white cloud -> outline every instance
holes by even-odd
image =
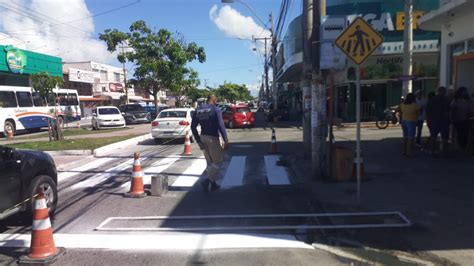
[[[4,32],[14,37],[26,42],[26,48],[37,52],[55,55],[63,58],[63,61],[87,61],[92,60],[102,62],[108,62],[115,57],[107,51],[105,43],[97,39],[93,39],[95,28],[94,23],[92,18],[82,19],[91,15],[86,5],[85,0],[51,0],[47,1],[41,0],[21,0],[11,2],[6,4],[6,8],[0,9],[0,26]],[[65,22],[77,20],[82,20],[67,24],[60,24]],[[33,13],[35,15],[28,15],[23,12]],[[32,10],[25,9],[25,6],[31,9]]]
[[[209,17],[214,23],[226,36],[236,38],[247,40],[251,40],[255,37],[261,38],[268,37],[271,35],[270,31],[261,26],[256,23],[252,17],[243,15],[228,5],[224,6],[219,9],[216,4],[210,8]],[[261,54],[264,50],[264,41],[258,41],[258,49]],[[269,39],[267,43],[267,47],[269,50],[270,44]],[[251,47],[254,48],[253,44]]]

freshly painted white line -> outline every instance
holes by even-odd
[[[232,145],[233,148],[250,148],[254,146],[251,145],[244,144],[240,145]]]
[[[186,251],[225,249],[243,249],[266,248],[285,248],[314,249],[312,246],[296,240],[294,236],[281,234],[242,235],[240,234],[203,234],[182,233],[178,234],[132,234],[121,235],[117,234],[55,234],[54,238],[56,246],[70,248],[106,249],[117,250],[163,250]],[[30,247],[31,234],[0,234],[0,247]]]
[[[243,184],[243,180],[246,162],[246,156],[233,156],[227,168],[226,173],[220,186],[224,188],[229,187],[240,186]]]
[[[84,188],[93,187],[99,184],[109,178],[115,175],[119,172],[126,170],[128,168],[132,168],[133,159],[129,159],[122,163],[106,170],[102,173],[97,174],[83,181],[77,183],[71,186],[70,188],[74,190],[76,189],[80,189]]]
[[[179,176],[171,186],[172,187],[192,187],[199,179],[202,174],[206,168],[206,160],[194,160],[192,164]]]
[[[287,170],[283,167],[277,165],[277,161],[279,160],[279,156],[277,155],[267,155],[264,157],[266,169],[268,181],[269,185],[289,185],[290,183]]]
[[[155,175],[159,174],[168,168],[174,163],[180,159],[182,157],[174,156],[172,157],[167,157],[157,161],[157,162],[153,163],[152,166],[144,170],[143,182],[145,186],[146,185],[151,184],[151,177]],[[131,184],[131,182],[129,181],[124,183],[121,187],[126,189],[130,188]]]
[[[105,158],[94,159],[94,161],[73,169],[69,171],[62,171],[58,176],[58,182],[63,182],[67,179],[86,171],[97,168],[106,163],[114,159],[115,158],[111,158],[103,157]]]

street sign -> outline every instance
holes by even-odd
[[[351,24],[336,40],[336,44],[355,64],[360,65],[369,57],[372,52],[376,50],[379,45],[383,43],[383,36],[374,29],[361,17],[357,17]]]

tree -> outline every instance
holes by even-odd
[[[245,85],[241,85],[232,83],[229,83],[225,82],[224,84],[219,86],[218,88],[214,90],[215,95],[221,100],[226,100],[233,103],[233,102],[238,101],[247,101],[252,99],[252,97],[250,93],[250,91]]]
[[[160,90],[168,89],[177,95],[181,95],[183,91],[183,86],[190,86],[191,80],[197,78],[192,70],[186,67],[186,64],[196,60],[202,63],[206,61],[206,55],[203,48],[192,42],[188,44],[184,40],[179,34],[173,34],[169,31],[165,29],[161,29],[157,32],[150,29],[144,21],[140,20],[133,23],[127,33],[114,29],[107,29],[104,33],[99,35],[100,39],[106,42],[108,50],[111,52],[117,51],[118,45],[128,44],[128,50],[117,56],[118,61],[122,63],[129,61],[136,66],[131,83],[144,88],[154,97],[155,106],[158,106],[158,94]]]
[[[43,99],[46,99],[49,94],[52,93],[54,88],[63,86],[64,83],[62,77],[55,77],[49,76],[48,72],[41,72],[32,75],[32,86],[35,91],[38,92]],[[54,120],[50,119],[48,120],[49,136],[50,142],[52,139],[57,140],[63,140],[62,127],[62,121],[59,122],[57,108],[58,100],[56,96],[54,104],[54,108],[50,110],[50,113],[54,115]]]

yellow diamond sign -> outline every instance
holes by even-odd
[[[338,37],[336,41],[336,45],[356,64],[362,64],[369,56],[383,41],[383,36],[370,26],[363,18],[357,17],[345,31]]]

